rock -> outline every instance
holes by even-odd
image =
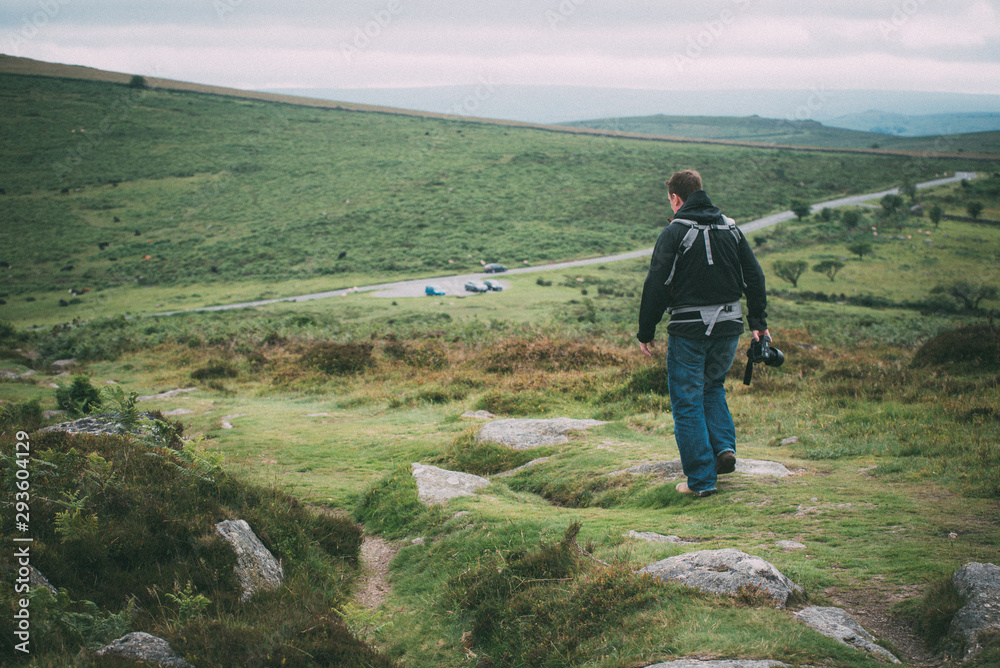
[[[165,417],[174,417],[187,414],[193,413],[192,409],[180,408],[176,409],[162,413]]]
[[[608,423],[591,419],[577,420],[563,417],[550,419],[505,419],[492,421],[483,426],[478,433],[477,440],[501,443],[518,450],[562,443],[569,441],[569,433],[576,430],[583,430]]]
[[[314,413],[306,414],[306,417],[324,417],[329,416],[329,413],[325,412],[321,412],[317,413]]]
[[[471,419],[492,419],[496,417],[496,416],[488,411],[482,410],[475,411],[468,411],[463,413],[461,417]]]
[[[991,563],[980,563],[972,562],[963,566],[954,574],[953,581],[956,591],[966,599],[966,604],[956,612],[951,623],[950,632],[964,640],[966,647],[966,660],[979,653],[990,639],[1000,632],[1000,567]]]
[[[77,358],[71,358],[67,359],[57,360],[51,363],[51,367],[55,370],[63,372],[68,368],[76,365],[78,361]]]
[[[636,465],[627,469],[615,471],[607,475],[619,475],[623,474],[642,475],[652,474],[672,478],[684,476],[680,459],[653,463],[652,462]]]
[[[119,657],[148,663],[167,668],[194,668],[191,664],[174,652],[167,641],[144,632],[134,632],[126,635],[97,650],[97,656]]]
[[[18,379],[21,377],[19,373],[3,369],[0,369],[0,378],[13,380]]]
[[[48,420],[64,415],[65,415],[66,411],[64,410],[47,410],[42,413],[43,419]]]
[[[779,608],[784,607],[790,595],[803,592],[802,588],[780,573],[772,564],[761,558],[752,556],[738,550],[729,548],[694,552],[676,556],[650,564],[639,570],[639,574],[645,573],[664,581],[672,581],[717,595],[738,596],[741,589],[752,588],[767,594]]]
[[[787,550],[796,550],[805,549],[807,546],[799,542],[786,540],[784,540],[775,542],[775,546]]]
[[[840,608],[832,607],[808,607],[794,614],[795,617],[821,634],[835,639],[842,643],[894,663],[901,663],[897,658],[884,648],[877,644],[874,637],[869,633],[848,613]]]
[[[494,477],[502,477],[512,475],[526,469],[545,462],[549,460],[549,456],[532,460],[522,465],[508,471],[499,473]]]
[[[740,659],[718,660],[680,659],[647,666],[647,668],[774,668],[787,667],[790,665],[774,660],[762,660]]]
[[[638,532],[631,529],[626,535],[627,537],[654,543],[668,543],[682,545],[693,544],[689,541],[685,541],[676,535],[663,535],[653,532]]]
[[[215,525],[215,531],[232,546],[237,556],[235,571],[242,587],[241,601],[245,602],[258,592],[276,590],[281,584],[284,578],[282,566],[254,533],[245,520],[226,520]]]
[[[103,414],[81,418],[73,421],[58,424],[43,428],[39,431],[45,432],[52,431],[62,431],[75,434],[80,433],[95,435],[120,435],[128,433],[120,423],[121,417],[117,414]],[[149,413],[139,413],[140,419],[150,420],[153,416]],[[134,433],[149,432],[139,425]]]
[[[34,589],[40,587],[46,587],[54,596],[58,595],[58,591],[56,589],[39,570],[29,564],[29,588]]]
[[[183,388],[163,392],[158,394],[140,396],[136,397],[136,401],[149,401],[174,397],[184,393],[192,392],[197,390],[197,388]]]
[[[792,473],[782,464],[775,462],[742,458],[738,457],[735,472],[758,477],[787,477]],[[655,474],[670,478],[678,478],[683,476],[682,464],[680,458],[663,462],[647,463],[640,464],[626,469],[613,472],[607,475],[617,475],[625,473],[636,475]]]
[[[413,475],[417,483],[419,500],[427,506],[445,503],[453,498],[472,495],[480,488],[489,484],[487,479],[470,474],[449,471],[436,467],[413,462],[412,467]]]
[[[799,438],[796,436],[793,436],[782,439],[780,442],[780,446],[787,446],[797,444],[799,443]]]

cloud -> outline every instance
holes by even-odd
[[[1000,22],[991,3],[980,0],[955,0],[947,5],[929,0],[845,0],[834,3],[807,3],[784,0],[717,0],[683,5],[642,0],[485,0],[475,3],[444,0],[361,0],[336,4],[311,0],[285,4],[276,0],[128,0],[8,0],[0,11],[0,49],[15,55],[215,84],[250,88],[408,86],[474,83],[487,79],[500,83],[561,84],[647,88],[881,88],[994,93],[1000,42]]]

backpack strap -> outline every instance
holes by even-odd
[[[674,258],[674,263],[666,281],[664,285],[669,285],[672,281],[679,257],[687,253],[694,244],[699,234],[703,235],[708,266],[714,263],[709,231],[727,229],[732,233],[738,245],[743,237],[741,232],[732,218],[723,216],[724,224],[703,225],[688,219],[674,218],[671,222],[687,225],[689,229],[681,240]]]

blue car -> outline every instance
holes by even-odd
[[[444,290],[436,286],[432,285],[427,285],[425,288],[425,296],[444,296],[445,294]]]

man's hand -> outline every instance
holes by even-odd
[[[762,332],[758,330],[753,330],[752,333],[754,341],[759,341],[761,334],[770,337],[769,329],[768,331],[767,329]]]
[[[647,343],[640,342],[639,346],[642,353],[651,358],[653,357],[652,350],[655,346],[655,342],[651,340]]]

